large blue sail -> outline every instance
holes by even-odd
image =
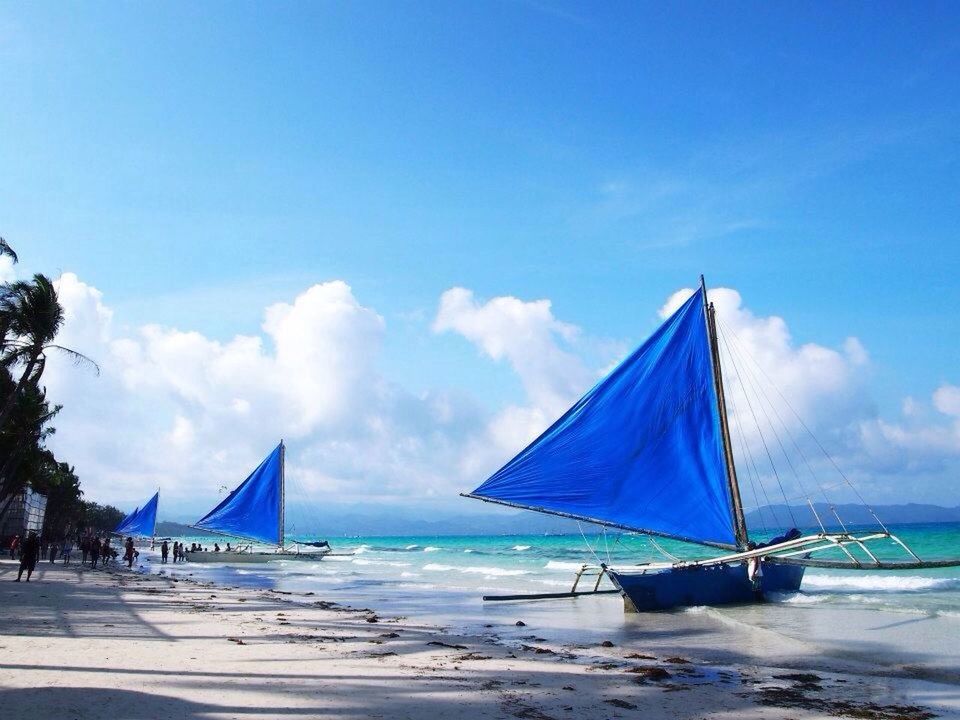
[[[116,534],[146,537],[154,536],[159,496],[159,491],[143,506],[124,518],[114,531]]]
[[[281,442],[244,481],[224,500],[193,526],[197,528],[279,545],[282,541],[281,516],[283,459],[283,443]]]
[[[697,290],[652,336],[584,396],[536,440],[468,496],[617,527],[723,547],[736,547],[732,505],[724,457],[707,324],[704,289]]]

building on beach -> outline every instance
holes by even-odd
[[[0,520],[0,538],[15,535],[23,536],[30,531],[41,532],[44,522],[47,500],[47,496],[27,488],[13,497]]]

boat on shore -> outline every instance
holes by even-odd
[[[199,530],[248,542],[230,550],[210,551],[186,551],[186,559],[193,562],[235,564],[260,563],[275,560],[319,560],[332,552],[327,541],[309,542],[286,542],[284,528],[285,488],[285,445],[282,441],[242,483],[206,515],[191,526]]]
[[[759,602],[774,594],[799,591],[806,567],[864,570],[904,570],[960,566],[960,558],[924,562],[877,519],[877,530],[850,532],[840,520],[840,531],[829,531],[821,520],[819,531],[804,535],[794,527],[763,545],[751,540],[745,518],[729,428],[715,312],[702,277],[699,288],[643,343],[533,442],[466,497],[573,519],[650,537],[667,560],[622,567],[603,562],[581,569],[570,592],[488,596],[486,600],[514,600],[571,597],[598,592],[605,576],[622,596],[626,611],[667,610],[675,607]],[[656,545],[656,535],[725,551],[693,560],[678,559]],[[902,561],[881,560],[869,545],[885,541],[906,553]],[[576,590],[583,574],[597,576],[592,590]]]

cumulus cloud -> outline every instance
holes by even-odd
[[[217,340],[189,328],[149,325],[133,328],[122,326],[100,291],[68,272],[56,281],[67,319],[60,342],[93,357],[103,370],[100,377],[61,358],[51,358],[44,378],[52,399],[65,405],[51,443],[57,455],[76,465],[90,497],[127,506],[161,488],[166,508],[161,515],[186,518],[217,500],[219,487],[233,487],[282,436],[288,440],[288,478],[292,490],[321,501],[390,505],[447,499],[455,504],[455,492],[473,488],[561,415],[622,352],[623,342],[600,341],[554,315],[549,299],[527,300],[509,296],[480,300],[467,288],[452,288],[441,295],[431,330],[460,335],[478,349],[479,361],[504,363],[520,378],[523,394],[490,411],[477,397],[483,388],[435,389],[415,394],[392,382],[382,365],[381,351],[388,329],[384,316],[361,302],[343,281],[322,282],[264,310],[260,333]],[[770,469],[763,469],[763,440],[779,453],[774,436],[760,437],[752,417],[754,411],[765,426],[777,422],[783,437],[796,436],[818,472],[829,466],[805,435],[795,410],[865,492],[879,501],[903,501],[902,486],[890,478],[911,477],[913,497],[936,497],[946,469],[960,457],[960,388],[944,384],[927,401],[908,398],[899,418],[880,418],[870,395],[871,358],[863,344],[852,336],[837,347],[795,341],[784,318],[752,314],[737,291],[720,287],[709,293],[720,317],[723,361],[742,474],[750,474],[744,453],[752,453],[763,482],[772,482]],[[658,312],[665,318],[690,294],[684,289],[670,296]],[[781,461],[786,490],[794,497],[799,488]],[[586,348],[606,347],[600,358]]]
[[[316,284],[291,301],[266,308],[260,336],[239,335],[222,343],[193,331],[149,324],[126,334],[114,331],[112,314],[98,290],[68,272],[56,282],[67,318],[61,342],[94,358],[103,369],[100,378],[53,358],[44,377],[52,396],[65,407],[57,423],[61,430],[51,443],[58,454],[76,464],[92,497],[128,503],[160,486],[171,508],[184,508],[212,500],[217,487],[235,485],[281,437],[288,438],[288,478],[309,494],[336,493],[336,501],[415,499],[450,489],[453,448],[458,436],[480,421],[469,398],[436,392],[415,397],[387,382],[376,367],[386,327],[382,316],[359,302],[348,285],[340,281]]]

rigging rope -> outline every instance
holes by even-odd
[[[776,410],[762,386],[753,375],[747,374],[751,382],[751,387],[766,420],[788,465],[805,497],[807,504],[810,508],[816,521],[823,532],[827,531],[812,502],[810,495],[786,449],[784,444],[767,410],[766,405],[770,405],[776,415]],[[737,355],[742,357],[738,348],[733,348]],[[745,372],[749,373],[749,368],[745,368]],[[785,426],[784,430],[789,434]],[[817,485],[815,478],[814,484]]]
[[[820,441],[804,421],[800,415],[759,364],[747,351],[745,356],[753,363],[774,389],[797,420],[802,428],[810,437],[824,456],[830,463],[842,479],[844,484],[854,493],[862,505],[876,521],[883,531],[889,533],[889,531],[855,486],[846,475]],[[730,332],[734,343],[741,343],[736,332],[731,330]]]
[[[777,470],[758,419],[748,392],[742,378],[739,366],[734,362],[734,368],[738,379],[742,388],[744,388],[744,396],[746,400],[762,443],[786,506],[787,511],[795,527],[797,523],[786,496],[781,479]]]

